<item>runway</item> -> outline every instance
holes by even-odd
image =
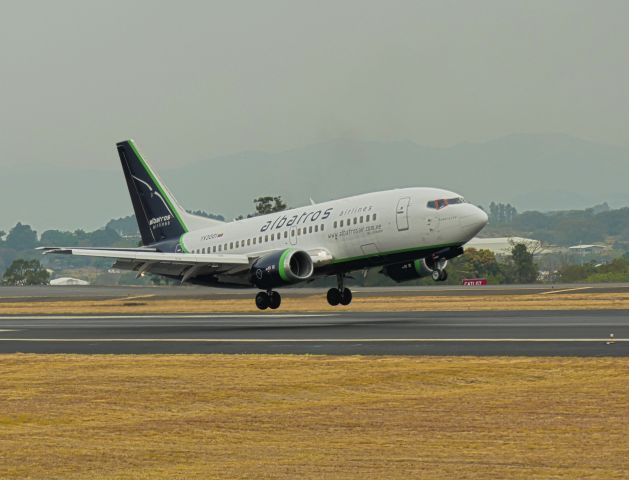
[[[182,299],[232,299],[253,298],[258,290],[249,288],[241,289],[208,288],[188,285],[180,286],[58,286],[0,287],[0,315],[2,303],[92,300],[106,300],[142,297],[155,300]],[[374,296],[460,296],[495,295],[520,295],[561,293],[568,294],[599,293],[625,293],[629,291],[629,283],[597,284],[555,284],[460,286],[405,286],[383,287],[351,287],[355,293],[365,297]],[[328,286],[288,288],[282,290],[281,294],[290,297],[296,297],[312,295],[320,295],[323,299]]]
[[[451,312],[296,314],[233,314],[174,315],[24,316],[0,316],[0,353],[12,353],[155,354],[226,353],[377,355],[426,355],[629,356],[629,311],[615,311],[524,312]]]

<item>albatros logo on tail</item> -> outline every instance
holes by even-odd
[[[160,228],[167,226],[169,226],[172,220],[172,215],[166,215],[168,216],[164,216],[156,218],[152,218],[149,220],[149,224],[153,229]]]
[[[145,188],[148,192],[150,198],[157,198],[162,202],[163,206],[169,213],[168,215],[164,215],[153,217],[148,220],[149,226],[153,229],[161,228],[169,226],[173,220],[174,216],[170,207],[163,197],[159,192],[152,188],[150,184],[144,181],[136,176],[132,175],[132,177],[136,183],[137,186],[141,186]]]

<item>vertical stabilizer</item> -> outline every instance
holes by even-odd
[[[117,143],[117,147],[142,239],[143,244],[147,245],[165,240],[177,239],[189,230],[184,219],[187,215],[160,180],[157,175],[143,158],[132,140]]]

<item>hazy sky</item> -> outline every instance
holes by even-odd
[[[3,2],[0,20],[0,164],[63,164],[119,169],[113,143],[133,137],[158,167],[169,167],[241,150],[282,150],[339,137],[384,140],[408,139],[425,145],[446,146],[465,141],[483,141],[511,133],[561,132],[601,142],[629,146],[629,2],[623,1],[366,1],[253,1],[247,2],[65,1],[48,2]]]

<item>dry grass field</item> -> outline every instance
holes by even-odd
[[[63,479],[327,478],[376,479],[629,479],[629,359],[365,357],[285,356],[124,356],[0,355],[0,478]]]
[[[629,309],[629,293],[561,293],[543,294],[536,293],[523,295],[434,296],[374,296],[362,297],[358,293],[349,307],[329,307],[323,295],[287,297],[283,300],[280,312],[336,312],[340,310],[360,312],[449,311],[527,310],[578,310],[601,309]],[[255,306],[252,298],[234,299],[154,299],[149,295],[129,299],[21,302],[0,302],[0,315],[31,314],[137,314],[216,313],[220,312],[237,313],[259,313]]]

